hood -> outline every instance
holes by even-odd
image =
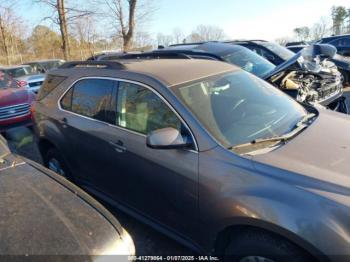
[[[252,156],[253,160],[257,161],[256,168],[261,171],[265,170],[264,165],[260,165],[259,163],[296,173],[303,177],[307,177],[326,182],[331,184],[350,188],[350,163],[349,159],[350,151],[350,118],[349,116],[324,109],[320,109],[320,113],[317,119],[304,131],[286,144],[275,150],[269,153]]]
[[[2,107],[20,104],[26,103],[30,103],[31,101],[32,96],[28,91],[27,89],[23,88],[0,88],[0,107]]]
[[[290,71],[294,69],[300,69],[301,67],[298,61],[301,56],[301,54],[300,52],[296,54],[288,60],[277,66],[272,70],[266,74],[262,77],[264,80],[269,81],[276,76],[285,71]]]
[[[0,165],[0,192],[1,200],[0,205],[1,209],[0,246],[0,254],[13,255],[21,255],[25,254],[32,255],[78,255],[107,254],[116,250],[122,233],[122,229],[118,221],[96,201],[81,190],[61,177],[47,170],[43,170],[32,163],[24,161],[15,155],[10,154],[5,159],[5,164]]]
[[[324,71],[324,70],[328,71],[327,66],[323,64],[321,66],[320,62],[327,58],[332,59],[336,54],[336,50],[333,46],[322,44],[315,44],[313,45],[307,46],[293,56],[288,60],[279,65],[269,72],[262,77],[266,80],[273,82],[274,77],[281,74],[285,72],[289,72],[293,70],[300,70],[307,71],[311,73],[319,73]]]

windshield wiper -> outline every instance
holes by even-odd
[[[255,139],[250,142],[230,147],[229,149],[232,150],[236,151],[240,153],[246,153],[250,151],[246,149],[249,148],[253,146],[257,146],[257,145],[266,143],[271,144],[271,141],[273,146],[280,143],[285,142],[293,138],[309,125],[309,120],[313,119],[316,115],[314,113],[310,113],[308,114],[307,114],[295,124],[295,127],[289,132],[281,136],[275,136],[267,138],[261,138]]]

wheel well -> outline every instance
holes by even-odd
[[[43,159],[45,158],[45,156],[49,149],[54,148],[56,148],[54,144],[49,141],[45,139],[41,139],[38,144],[39,150]]]
[[[242,234],[243,232],[250,231],[266,233],[275,237],[283,239],[293,244],[302,250],[311,257],[315,258],[321,255],[317,250],[313,250],[311,251],[307,248],[303,247],[295,241],[293,241],[287,237],[286,237],[282,235],[266,229],[254,226],[248,225],[234,225],[236,226],[231,226],[221,231],[218,235],[215,242],[214,249],[215,254],[220,255],[224,254],[225,249],[229,243],[232,235],[235,234]]]

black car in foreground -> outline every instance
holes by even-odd
[[[312,104],[320,104],[336,111],[347,113],[346,105],[342,96],[343,92],[342,78],[336,67],[330,68],[326,68],[316,65],[317,70],[310,69],[309,63],[300,62],[300,55],[295,54],[292,58],[281,64],[276,66],[268,61],[263,57],[243,46],[217,42],[207,42],[203,43],[183,44],[170,46],[170,47],[142,53],[138,54],[128,54],[121,56],[112,55],[104,58],[104,60],[119,59],[161,58],[180,59],[178,58],[196,59],[217,60],[226,62],[236,65],[249,72],[271,83],[300,102],[304,102]]]
[[[342,74],[344,79],[343,81],[344,85],[350,85],[350,58],[342,56],[343,55],[336,54],[333,58],[329,59],[332,62],[338,67],[338,69]],[[309,45],[296,45],[294,46],[288,46],[287,48],[293,52],[296,53],[300,52],[302,50],[308,46]]]
[[[11,153],[7,146],[5,139],[0,134],[0,256],[10,258],[14,256],[36,256],[43,255],[56,257],[41,257],[44,261],[57,260],[61,255],[76,261],[91,261],[98,260],[101,255],[134,255],[135,251],[133,241],[127,232],[113,216],[95,200],[67,180],[38,164]],[[121,257],[127,262],[127,257]]]

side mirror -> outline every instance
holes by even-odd
[[[322,58],[332,58],[336,55],[337,51],[337,50],[334,46],[327,44],[314,44],[303,49],[302,54],[305,60],[319,56]]]
[[[191,138],[186,136],[182,136],[180,132],[177,129],[170,127],[166,128],[160,129],[150,132],[147,136],[146,141],[147,146],[154,149],[175,149],[186,148],[190,147],[193,143]]]

